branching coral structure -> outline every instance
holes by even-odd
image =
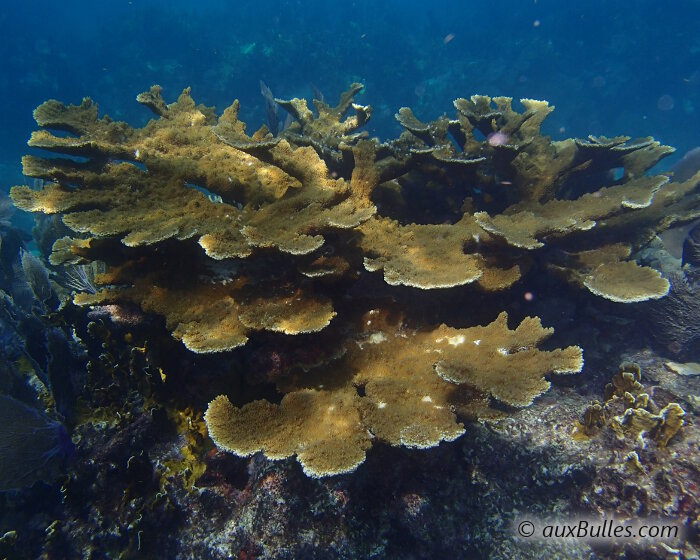
[[[511,327],[504,309],[492,309],[491,322],[467,318],[465,329],[393,319],[385,291],[412,290],[414,300],[438,291],[504,292],[531,275],[558,275],[577,289],[623,304],[659,298],[667,294],[670,284],[657,270],[637,264],[630,256],[665,229],[700,217],[700,174],[677,184],[645,173],[672,150],[651,138],[593,137],[553,142],[539,128],[553,108],[544,101],[522,100],[523,112],[514,110],[511,98],[479,96],[454,101],[456,115],[425,123],[405,107],[395,116],[406,131],[397,139],[382,143],[360,130],[371,117],[371,108],[353,102],[363,86],[354,83],[334,107],[316,99],[314,111],[302,100],[276,100],[296,121],[274,136],[265,126],[248,135],[236,101],[218,117],[214,109],[195,104],[187,88],[174,103],[167,104],[158,85],[136,98],[157,115],[140,130],[98,115],[97,105],[87,98],[78,106],[48,100],[33,113],[41,129],[33,133],[28,145],[63,155],[59,158],[24,157],[24,174],[48,181],[41,190],[15,186],[10,194],[16,206],[28,211],[59,215],[75,235],[57,240],[50,259],[54,265],[105,262],[105,272],[95,277],[96,291],[75,294],[76,305],[130,304],[164,318],[165,327],[193,353],[231,352],[264,331],[288,337],[327,337],[328,358],[305,369],[305,374],[276,380],[281,403],[258,400],[236,407],[226,395],[214,398],[206,414],[209,433],[217,446],[243,456],[261,451],[271,458],[296,456],[309,476],[323,476],[355,470],[374,441],[423,449],[458,438],[466,429],[457,416],[484,416],[526,406],[549,388],[548,375],[578,372],[583,366],[583,351],[577,346],[544,351],[537,347],[553,333],[532,316]],[[367,293],[353,301],[353,286],[366,277],[382,278],[386,288],[381,297]]]

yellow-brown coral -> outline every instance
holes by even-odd
[[[626,408],[624,415],[613,418],[612,423],[613,430],[619,433],[627,434],[634,438],[648,436],[655,440],[659,446],[666,447],[670,439],[679,432],[684,423],[685,412],[678,403],[670,403],[656,415],[643,408]]]
[[[223,395],[211,401],[206,417],[211,437],[219,446],[243,456],[262,450],[271,459],[285,458],[295,454],[308,475],[322,476],[354,470],[363,459],[373,437],[396,446],[427,448],[455,439],[464,433],[464,426],[456,420],[454,408],[465,404],[463,396],[479,400],[480,395],[514,407],[526,406],[550,387],[545,374],[578,372],[583,366],[582,350],[576,347],[548,352],[537,349],[536,345],[552,333],[552,329],[543,329],[537,319],[527,318],[514,330],[507,329],[507,314],[503,313],[488,326],[454,330],[445,326],[426,332],[405,333],[370,319],[370,330],[351,344],[345,356],[337,362],[320,367],[335,369],[334,376],[327,372],[325,376],[348,380],[338,387],[301,389],[287,393],[279,406],[257,400],[238,409]],[[319,378],[323,371],[309,375],[310,380]]]
[[[620,439],[627,437],[641,442],[645,446],[645,438],[653,439],[661,447],[666,447],[670,439],[679,432],[684,423],[685,412],[678,403],[670,403],[660,410],[648,393],[642,392],[644,388],[641,382],[641,367],[632,361],[620,364],[619,371],[605,389],[605,401],[603,405],[595,401],[585,410],[582,422],[577,422],[573,432],[574,439],[583,440],[598,433],[605,426],[609,426]],[[639,464],[639,458],[635,453],[636,459],[635,464]]]
[[[455,100],[456,115],[424,123],[409,108],[400,108],[396,118],[406,131],[396,141],[381,143],[361,130],[372,109],[353,102],[363,86],[354,83],[334,107],[317,100],[315,113],[301,100],[278,101],[296,121],[275,136],[264,126],[249,135],[236,100],[221,113],[195,103],[187,88],[174,103],[167,104],[158,85],[137,98],[157,116],[141,129],[100,116],[91,99],[74,106],[48,100],[34,112],[41,130],[31,134],[30,147],[81,158],[24,157],[25,174],[50,181],[40,190],[14,186],[11,195],[16,205],[28,211],[59,215],[75,235],[55,240],[52,264],[105,262],[107,272],[96,277],[97,293],[76,294],[78,304],[129,303],[164,319],[165,328],[194,353],[228,352],[246,344],[261,331],[333,348],[313,371],[275,380],[282,397],[279,405],[258,401],[234,408],[224,396],[214,400],[206,416],[212,436],[221,446],[243,455],[261,450],[270,457],[297,456],[307,472],[316,476],[352,470],[363,460],[372,438],[407,447],[428,447],[459,437],[465,430],[455,412],[526,406],[550,387],[547,374],[580,371],[583,353],[578,346],[544,351],[536,347],[553,332],[533,317],[519,317],[520,325],[510,330],[501,307],[485,309],[486,292],[507,291],[517,283],[556,272],[575,288],[624,304],[664,296],[669,284],[656,270],[635,263],[635,253],[665,228],[700,217],[700,174],[684,183],[669,183],[667,176],[644,174],[672,149],[649,138],[602,137],[554,142],[541,133],[542,122],[554,110],[547,102],[525,99],[519,112],[510,98],[479,96]],[[434,293],[480,304],[479,314],[436,306],[433,316],[424,313]],[[369,308],[381,316],[395,304],[408,322],[377,327],[372,319],[360,319]],[[667,435],[678,422],[679,414],[670,409],[662,421]],[[442,313],[466,328],[443,326]],[[610,177],[611,168],[623,168],[622,177]]]
[[[308,389],[287,394],[279,406],[263,401],[255,401],[239,409],[233,406],[225,396],[219,396],[211,402],[205,416],[210,435],[218,447],[241,456],[247,456],[262,450],[269,459],[280,459],[295,454],[309,476],[325,476],[354,470],[365,458],[365,451],[370,447],[370,435],[360,421],[359,411],[356,402],[358,398],[353,390],[331,392]]]

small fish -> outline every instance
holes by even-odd
[[[279,116],[278,105],[270,88],[260,79],[260,85],[261,93],[265,100],[266,111],[270,132],[275,136],[279,133]]]
[[[12,490],[30,486],[39,480],[48,479],[65,458],[70,458],[74,451],[74,446],[64,425],[45,414],[9,396],[0,394],[0,491]]]
[[[313,98],[320,101],[325,103],[325,98],[323,94],[319,88],[312,83],[310,83],[313,94]]]

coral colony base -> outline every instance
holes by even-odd
[[[20,185],[10,192],[15,205],[26,211],[58,215],[73,233],[55,241],[50,259],[53,266],[99,264],[106,270],[94,277],[95,289],[76,293],[74,303],[99,309],[132,309],[162,317],[166,329],[193,353],[227,355],[268,331],[284,338],[291,357],[268,380],[276,384],[276,398],[246,400],[236,381],[218,389],[205,414],[209,435],[218,447],[244,457],[259,451],[274,459],[295,456],[309,476],[319,477],[356,470],[374,441],[415,448],[429,448],[464,434],[463,418],[492,418],[529,405],[551,385],[545,376],[579,372],[583,366],[582,348],[539,349],[553,331],[533,316],[512,322],[493,294],[545,277],[615,302],[630,303],[664,297],[670,284],[657,270],[638,264],[633,256],[662,231],[700,217],[700,173],[680,183],[645,173],[672,150],[651,138],[593,137],[552,142],[539,128],[553,108],[547,102],[522,99],[523,112],[514,110],[511,98],[479,96],[454,100],[455,115],[424,123],[405,107],[395,116],[405,130],[398,139],[382,143],[361,131],[373,110],[353,102],[363,86],[354,83],[334,107],[316,99],[311,110],[305,100],[274,100],[295,119],[275,136],[265,126],[248,136],[236,101],[218,117],[213,108],[195,104],[187,88],[175,103],[166,104],[158,85],[136,98],[158,116],[140,130],[98,115],[97,105],[87,98],[78,107],[48,100],[33,113],[41,130],[32,133],[29,146],[60,154],[60,158],[25,156],[24,174],[47,181],[39,191]],[[437,293],[459,296],[461,323],[454,328],[416,313]],[[381,288],[363,289],[383,276]],[[672,406],[668,414],[679,420],[682,413]]]

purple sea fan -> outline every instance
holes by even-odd
[[[63,458],[72,456],[74,447],[63,424],[51,418],[47,415],[9,396],[0,394],[0,491],[15,489],[31,486],[35,482],[48,476]]]
[[[700,325],[697,320],[700,315],[700,287],[695,283],[689,280],[682,271],[667,273],[671,288],[667,297],[647,304],[649,310],[647,323],[650,334],[655,341],[667,349],[677,357],[686,356],[700,345]]]

